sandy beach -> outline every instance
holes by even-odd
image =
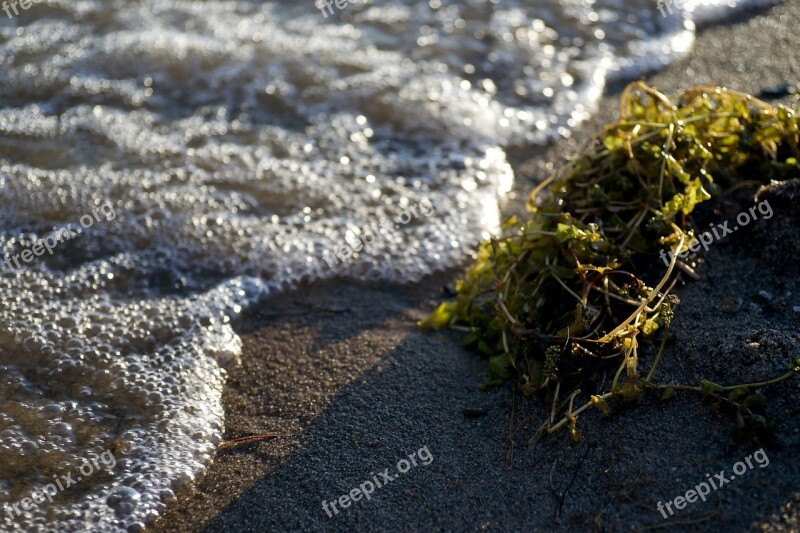
[[[779,423],[769,442],[756,445],[736,439],[733,419],[693,396],[680,395],[662,407],[645,401],[604,418],[594,414],[581,418],[583,441],[575,445],[566,434],[556,434],[532,447],[527,443],[548,412],[536,399],[515,395],[510,387],[479,391],[487,375],[487,360],[460,347],[458,334],[421,331],[415,324],[440,302],[462,271],[457,269],[408,286],[332,282],[306,287],[265,301],[236,326],[245,341],[241,364],[230,367],[224,398],[227,439],[272,432],[286,436],[221,452],[194,488],[170,503],[152,531],[591,531],[630,531],[657,528],[679,531],[797,531],[800,490],[800,379],[769,389],[769,412]],[[700,378],[758,380],[778,375],[800,350],[800,288],[797,263],[777,260],[775,250],[797,250],[799,230],[791,207],[776,208],[774,218],[713,246],[698,270],[701,279],[685,281],[677,291],[681,301],[660,373],[662,379],[696,383]],[[768,10],[738,14],[732,21],[701,30],[692,56],[645,80],[668,94],[698,84],[719,84],[754,94],[785,84],[798,84],[800,0],[793,0]],[[515,168],[517,200],[506,211],[517,212],[528,190],[581,145],[604,122],[614,117],[619,87],[611,87],[597,117],[570,138],[538,152],[510,153]],[[756,465],[709,495],[707,501],[693,503],[664,520],[656,503],[674,499],[715,473],[730,469],[760,448],[768,459],[768,465]],[[322,503],[336,500],[426,446],[433,461],[413,467],[374,493],[329,516]],[[738,313],[721,312],[721,302],[727,297],[743,299]],[[723,208],[723,218],[737,211],[734,203]]]

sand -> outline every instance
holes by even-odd
[[[575,445],[565,433],[552,436],[531,448],[527,443],[548,412],[537,400],[513,394],[510,386],[479,392],[487,374],[487,361],[459,346],[457,333],[420,331],[414,324],[443,299],[443,286],[451,286],[461,270],[456,269],[409,287],[338,282],[309,287],[265,301],[238,326],[245,342],[242,364],[231,369],[224,397],[228,438],[270,432],[293,435],[222,452],[193,490],[178,497],[152,529],[158,531],[400,530],[611,531],[662,528],[691,531],[797,530],[800,499],[800,378],[768,390],[769,414],[779,421],[773,435],[759,445],[736,437],[734,419],[693,395],[681,395],[662,406],[646,400],[603,417],[591,412],[579,418],[583,441]],[[800,235],[795,200],[776,210],[775,216],[714,244],[698,269],[701,279],[684,283],[676,290],[681,301],[658,378],[695,384],[702,377],[714,380],[761,380],[781,373],[792,358],[800,356],[800,288],[796,260]],[[795,29],[800,16],[800,0],[766,11],[737,15],[736,19],[700,32],[694,56],[645,80],[667,92],[711,81],[751,93],[798,80],[800,39]],[[519,198],[547,174],[547,162],[558,164],[615,112],[618,88],[611,88],[598,117],[573,137],[537,153],[513,153]],[[732,467],[761,448],[770,462],[762,468],[757,463],[703,500],[691,503],[665,520],[656,504],[669,501],[723,470],[730,478]],[[387,469],[399,477],[329,517],[322,505],[350,492]],[[399,476],[396,463],[426,446],[433,459],[427,466],[420,460]],[[708,215],[710,221],[728,220],[738,212],[740,199],[733,198]],[[719,309],[726,298],[742,298],[740,311],[728,314]],[[507,209],[519,210],[519,200]]]

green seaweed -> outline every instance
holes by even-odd
[[[678,300],[671,292],[680,271],[693,272],[677,255],[686,252],[695,237],[688,217],[697,205],[730,190],[799,176],[798,115],[788,107],[771,105],[742,93],[718,87],[699,87],[684,92],[673,101],[639,81],[628,86],[621,97],[620,119],[606,126],[579,157],[565,165],[531,192],[527,201],[528,220],[508,219],[499,236],[481,244],[475,261],[456,286],[456,299],[444,303],[420,324],[432,328],[449,327],[467,332],[463,343],[490,357],[490,386],[512,379],[526,395],[538,394],[552,405],[552,414],[539,433],[549,433],[568,425],[573,438],[578,441],[577,415],[592,407],[608,414],[610,402],[630,402],[650,390],[667,400],[678,390],[694,391],[734,409],[741,427],[768,426],[758,388],[790,378],[800,372],[800,360],[782,377],[763,383],[722,386],[705,382],[695,385],[664,385],[653,382]],[[649,367],[644,369],[638,355],[641,345],[654,343],[661,334],[660,348]],[[675,251],[665,270],[658,256],[665,247]],[[580,408],[573,407],[582,390],[596,390]],[[606,387],[605,374],[615,376]],[[758,176],[758,181],[746,181],[746,176]]]

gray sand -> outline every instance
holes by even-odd
[[[593,411],[579,417],[583,441],[574,445],[566,433],[554,435],[530,449],[527,441],[548,413],[537,400],[513,395],[510,388],[477,391],[487,374],[487,361],[459,347],[457,334],[419,331],[414,324],[441,300],[441,288],[453,282],[459,270],[407,287],[333,283],[304,289],[264,302],[240,327],[246,345],[241,366],[231,369],[225,397],[228,438],[267,432],[296,434],[222,453],[193,491],[173,502],[153,529],[157,531],[419,530],[612,531],[655,527],[691,531],[739,531],[753,529],[797,531],[800,500],[800,379],[767,390],[770,414],[779,420],[778,428],[763,446],[770,465],[748,471],[665,521],[655,506],[679,496],[722,469],[730,476],[732,466],[761,447],[735,438],[733,419],[696,397],[682,394],[663,407],[646,401],[603,418]],[[676,291],[682,300],[658,378],[696,384],[700,377],[716,380],[761,380],[781,373],[791,359],[800,355],[800,292],[797,267],[798,227],[776,209],[775,217],[715,244],[699,267],[700,280],[687,282]],[[800,38],[794,31],[800,16],[800,0],[702,32],[693,57],[647,80],[666,92],[712,81],[754,94],[769,86],[798,82]],[[575,137],[538,154],[516,154],[520,196],[546,174],[545,163],[558,163],[614,113],[617,95],[610,94],[599,117]],[[322,507],[387,469],[396,475],[396,462],[425,446],[434,458],[428,466],[419,465],[330,518]],[[742,309],[734,315],[718,310],[726,297],[742,297]],[[733,200],[708,220],[728,220],[740,210]]]

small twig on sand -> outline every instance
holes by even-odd
[[[560,519],[560,513],[565,502],[565,498],[570,489],[571,488],[584,461],[592,448],[588,448],[580,459],[562,493],[559,495],[553,484],[553,474],[557,464],[557,460],[554,462],[550,472],[549,481],[549,488],[558,501],[558,505],[556,510],[555,517],[557,521]]]
[[[275,434],[271,433],[269,434],[260,434],[237,438],[224,443],[219,446],[218,451],[222,451],[237,447],[242,445],[265,440],[270,440],[276,438],[297,436],[294,434]]]

